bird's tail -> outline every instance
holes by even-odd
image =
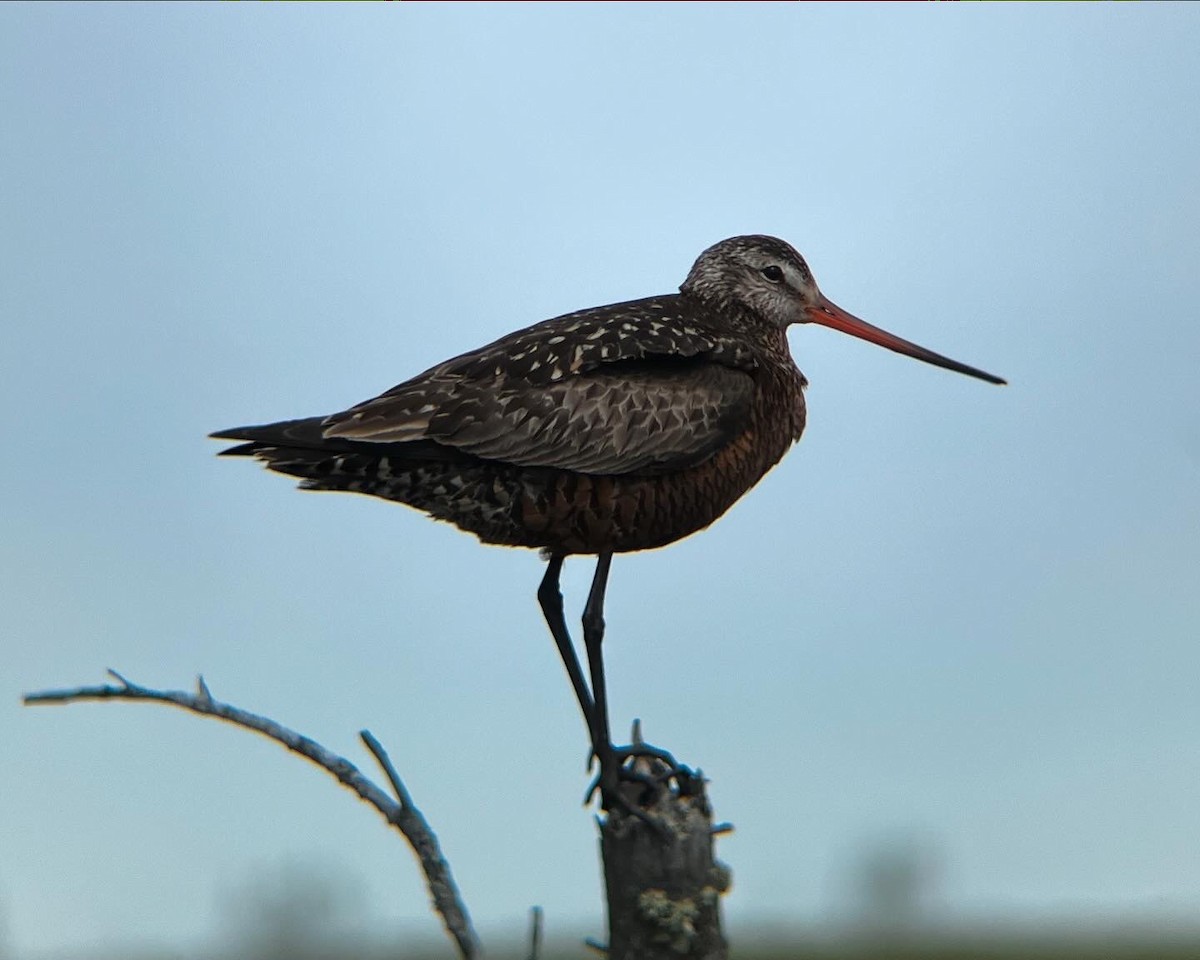
[[[413,441],[397,443],[377,443],[325,436],[325,418],[314,417],[268,424],[233,428],[212,433],[210,438],[242,442],[220,451],[220,456],[252,457],[262,462],[272,471],[300,478],[302,488],[310,490],[339,490],[371,494],[412,502],[413,472],[434,470],[441,474],[449,468],[468,469],[480,463],[477,459],[431,441]]]
[[[324,437],[322,417],[311,417],[262,425],[239,427],[219,431],[208,435],[214,439],[245,441],[238,445],[222,450],[219,456],[256,456],[266,448],[286,447],[299,449],[330,451],[331,441]]]
[[[348,481],[359,480],[378,471],[379,452],[362,450],[362,445],[324,436],[324,417],[313,417],[268,424],[233,428],[216,432],[209,436],[215,439],[243,441],[219,452],[219,456],[252,457],[261,461],[271,470],[300,478],[305,481],[303,487],[311,489],[348,489]]]

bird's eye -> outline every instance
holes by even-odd
[[[772,264],[761,269],[762,276],[772,283],[777,283],[782,282],[784,278],[784,274],[781,268],[777,265]]]

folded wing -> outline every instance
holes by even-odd
[[[417,457],[460,454],[527,467],[563,469],[592,474],[652,473],[683,469],[704,461],[745,428],[754,395],[753,361],[736,342],[704,330],[677,297],[662,297],[568,315],[521,330],[481,349],[449,360],[373,399],[326,418],[231,431],[224,435],[267,445],[276,426],[283,445],[383,453]]]
[[[645,360],[628,362],[538,387],[500,377],[489,380],[448,379],[418,384],[327,420],[326,437],[382,444],[431,441],[477,457],[528,467],[558,468],[592,474],[620,474],[682,469],[704,461],[737,434],[748,415],[755,382],[748,373],[711,363]]]

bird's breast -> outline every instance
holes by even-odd
[[[745,425],[706,461],[674,471],[668,470],[649,474],[593,475],[571,471],[550,471],[523,475],[519,500],[519,522],[535,544],[560,553],[630,552],[662,546],[701,530],[716,520],[760,480],[800,436],[805,424],[804,379],[789,363],[790,371],[779,371],[761,381]]]

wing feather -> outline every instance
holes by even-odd
[[[446,362],[372,400],[325,419],[324,437],[379,444],[432,441],[478,457],[530,467],[559,468],[593,474],[617,474],[682,469],[706,460],[741,430],[749,416],[755,388],[752,360],[737,343],[704,331],[672,296],[569,315],[522,330],[484,348]]]

